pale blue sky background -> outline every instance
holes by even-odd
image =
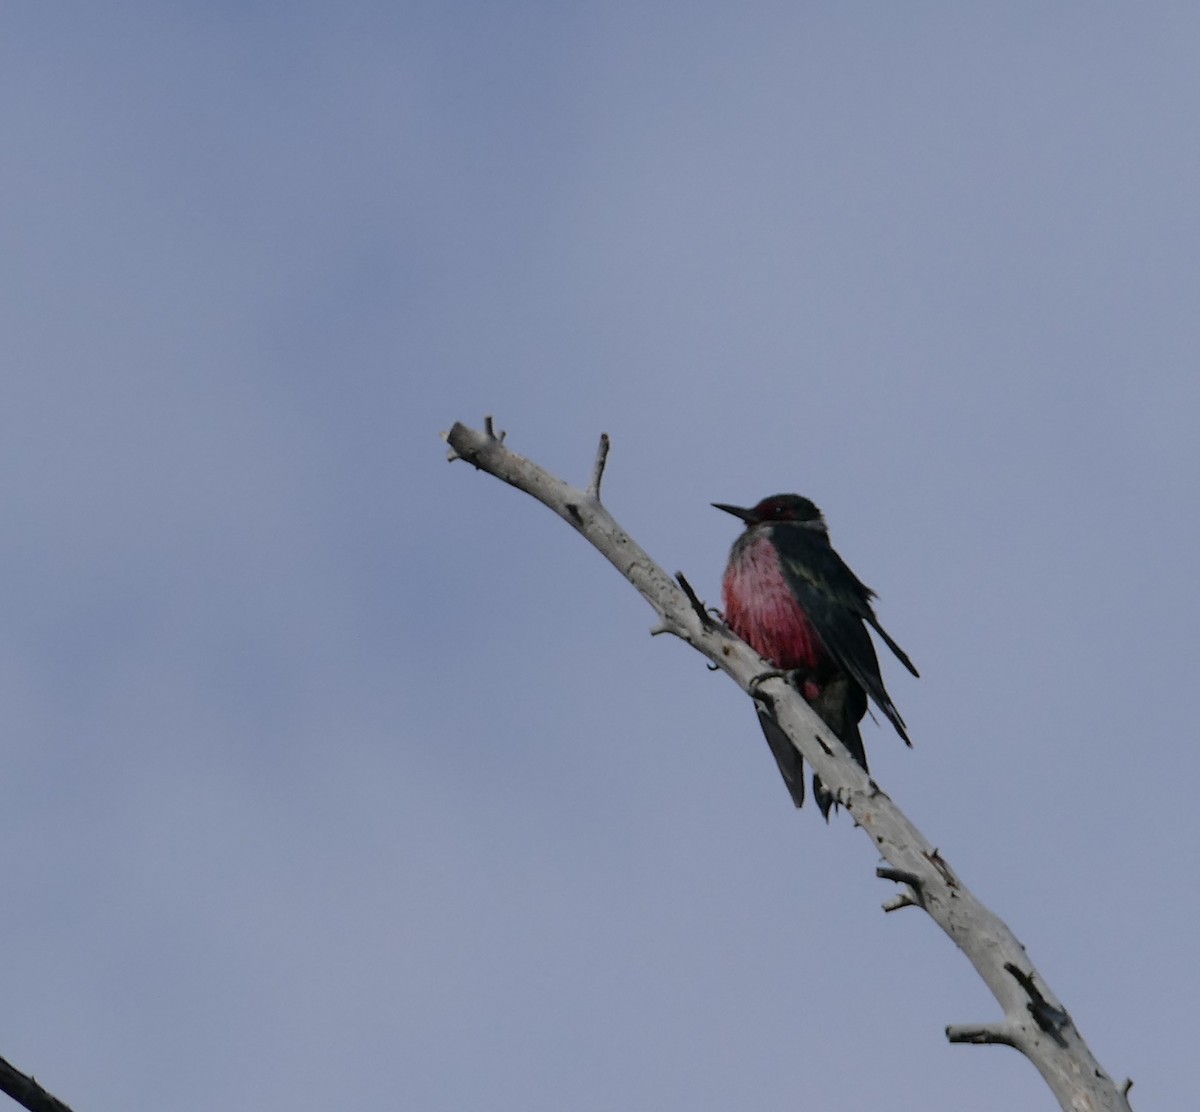
[[[601,429],[613,435],[606,499],[619,520],[670,570],[683,569],[712,603],[735,524],[707,505],[798,489],[824,507],[838,548],[880,595],[880,617],[923,670],[919,682],[884,664],[917,747],[873,726],[865,734],[877,778],[1024,942],[1110,1072],[1135,1077],[1138,1108],[1190,1108],[1195,1092],[1198,891],[1191,841],[1196,783],[1200,175],[1200,11],[1193,4],[343,3],[8,4],[0,15],[0,317],[5,353],[0,418],[0,700],[5,750],[0,815],[5,874],[0,1052],[82,1111],[378,1108],[547,1111],[901,1108],[985,1112],[1054,1107],[1033,1068],[1011,1051],[947,1046],[944,1024],[995,1018],[994,1004],[965,962],[918,911],[884,917],[872,849],[849,822],[793,812],[744,697],[681,644],[647,637],[651,612],[572,532],[533,502],[445,457],[438,431],[494,412],[515,449],[584,482]]]

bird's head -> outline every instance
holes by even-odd
[[[761,524],[781,522],[799,523],[822,531],[826,528],[823,516],[817,506],[808,498],[795,494],[777,494],[764,499],[751,508],[744,508],[727,504],[712,503],[714,507],[738,517],[749,527]]]

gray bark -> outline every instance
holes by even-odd
[[[888,911],[910,906],[921,907],[968,957],[1000,1005],[1003,1017],[996,1021],[948,1026],[945,1033],[951,1042],[1000,1044],[1016,1048],[1035,1065],[1066,1112],[1131,1112],[1127,1097],[1131,1082],[1118,1087],[1094,1058],[1069,1014],[1030,961],[1024,948],[1004,923],[967,889],[945,859],[851,756],[787,681],[778,674],[762,680],[772,667],[705,610],[681,575],[671,579],[620,527],[598,499],[609,441],[603,435],[587,490],[576,489],[506,448],[488,417],[482,432],[457,423],[444,437],[451,446],[450,459],[462,459],[529,494],[554,511],[591,542],[646,599],[660,617],[652,633],[670,633],[692,645],[772,713],[802,755],[841,804],[846,807],[888,865],[879,867],[876,875],[900,885],[900,892],[884,905]]]

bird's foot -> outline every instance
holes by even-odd
[[[758,687],[764,682],[770,679],[778,678],[788,680],[792,677],[793,673],[789,671],[777,669],[773,669],[761,673],[754,676],[749,682],[748,686],[752,695],[756,695]]]
[[[769,679],[780,678],[788,682],[811,704],[818,698],[822,690],[822,686],[809,669],[800,668],[791,670],[775,669],[767,671],[753,677],[749,684],[749,689],[752,696],[761,697],[757,689],[764,682]]]

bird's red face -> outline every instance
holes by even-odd
[[[717,508],[736,516],[749,526],[773,522],[793,522],[823,524],[823,519],[820,511],[812,501],[805,497],[795,494],[777,494],[764,499],[750,509],[724,504],[712,504]]]
[[[783,494],[769,497],[759,502],[751,511],[757,521],[761,522],[778,521],[789,521],[800,522],[821,521],[822,514],[812,501],[805,497],[793,494]]]

